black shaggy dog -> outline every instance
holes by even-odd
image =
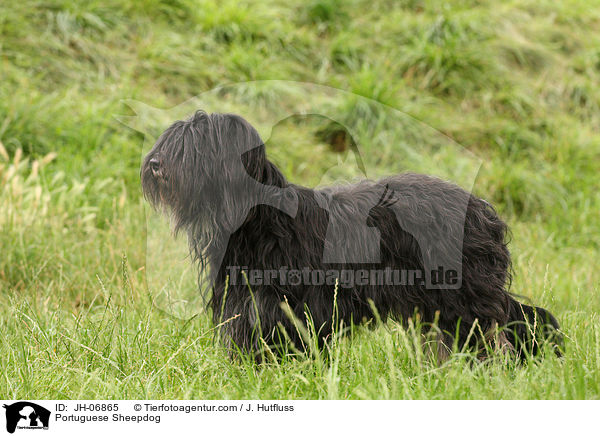
[[[408,174],[315,190],[289,183],[281,172],[266,157],[264,144],[256,130],[239,115],[197,112],[188,120],[175,122],[162,134],[142,163],[141,177],[144,196],[156,207],[165,209],[173,218],[175,231],[187,231],[192,257],[199,263],[201,280],[210,279],[212,291],[209,302],[215,324],[220,324],[220,335],[230,347],[259,356],[264,345],[274,348],[291,343],[302,349],[303,340],[293,319],[306,321],[308,313],[322,345],[342,321],[345,326],[370,320],[393,318],[405,324],[412,318],[436,329],[438,358],[457,346],[476,347],[482,357],[485,343],[524,355],[538,353],[541,343],[561,344],[557,321],[547,310],[518,303],[509,292],[511,261],[506,242],[507,227],[490,204],[449,183],[426,175]]]

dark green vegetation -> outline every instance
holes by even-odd
[[[409,1],[315,0],[305,3],[168,0],[44,1],[0,2],[0,394],[4,398],[600,398],[600,86],[600,3],[596,1],[443,2]],[[158,309],[145,283],[144,214],[139,186],[139,165],[143,136],[117,122],[114,116],[131,113],[121,99],[133,99],[167,109],[217,85],[264,79],[284,79],[318,83],[350,91],[400,109],[456,140],[484,161],[473,190],[490,201],[511,224],[515,278],[512,289],[558,315],[568,339],[565,360],[550,358],[521,367],[504,364],[502,356],[481,364],[460,353],[438,368],[422,357],[411,333],[392,323],[374,330],[358,329],[352,337],[334,340],[332,358],[299,358],[260,366],[231,362],[213,339],[206,313],[185,322]],[[309,132],[310,123],[289,121],[269,143],[269,151],[292,180],[309,185],[317,184],[338,155]],[[393,141],[382,148],[370,146],[367,134],[360,138],[370,168],[394,172],[403,153]]]

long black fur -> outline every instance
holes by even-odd
[[[302,340],[281,303],[288,305],[298,319],[304,320],[309,312],[322,344],[334,329],[334,285],[282,284],[250,287],[242,281],[232,284],[228,277],[228,265],[262,270],[297,269],[363,269],[363,264],[325,264],[322,258],[330,219],[342,224],[357,250],[365,243],[364,226],[356,225],[356,212],[370,204],[377,204],[369,210],[368,225],[381,233],[379,268],[415,270],[424,268],[424,252],[407,227],[436,232],[461,226],[462,244],[462,282],[459,290],[429,289],[422,284],[363,286],[337,290],[337,319],[347,325],[374,319],[373,306],[383,321],[389,318],[405,323],[416,315],[425,323],[436,323],[443,333],[441,340],[447,348],[464,345],[468,338],[479,347],[477,340],[499,327],[507,346],[523,355],[539,352],[539,344],[546,340],[560,344],[557,320],[546,310],[519,303],[509,294],[511,262],[506,242],[507,226],[498,216],[492,206],[455,185],[430,176],[407,173],[374,181],[366,180],[350,185],[336,186],[318,191],[289,183],[279,169],[267,159],[263,142],[255,129],[238,115],[198,112],[188,120],[175,122],[160,137],[143,162],[141,176],[144,195],[155,207],[164,207],[173,217],[176,231],[185,230],[188,235],[191,253],[200,266],[202,276],[209,276],[212,283],[209,304],[215,325],[227,320],[220,328],[222,339],[245,352],[258,353],[264,343],[273,347],[281,344],[282,328],[297,347]],[[383,186],[401,197],[403,201],[379,202]],[[333,198],[332,208],[323,208],[319,198]],[[456,204],[466,204],[466,213],[459,214]],[[257,183],[249,190],[248,179]],[[287,205],[296,214],[285,212]],[[438,249],[445,250],[443,240]]]

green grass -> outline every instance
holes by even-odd
[[[0,3],[0,332],[0,398],[506,398],[600,398],[600,175],[600,2],[579,1],[460,2],[335,0],[256,2],[169,0],[48,1],[26,0]],[[149,139],[117,120],[134,112],[122,101],[136,100],[166,110],[216,87],[234,84],[223,94],[209,93],[178,110],[190,110],[200,100],[211,108],[227,107],[257,122],[266,133],[268,153],[293,181],[311,186],[362,175],[351,153],[336,153],[319,133],[333,126],[319,116],[288,118],[270,131],[267,118],[287,105],[310,102],[353,128],[368,174],[386,174],[410,169],[445,176],[471,189],[469,176],[481,164],[473,191],[496,205],[511,226],[515,278],[512,290],[557,314],[567,338],[565,359],[549,358],[516,367],[499,356],[483,363],[459,352],[441,366],[432,365],[414,344],[414,334],[393,323],[372,329],[356,328],[351,336],[333,340],[329,356],[296,357],[262,365],[230,360],[215,338],[206,312],[184,320],[158,296],[156,282],[167,281],[167,274],[147,263],[145,213],[139,186],[139,158]],[[327,101],[288,82],[235,86],[239,82],[274,79],[314,83],[350,91]],[[157,122],[144,125],[151,137],[178,111],[154,111]],[[192,279],[178,283],[185,295],[194,295]]]

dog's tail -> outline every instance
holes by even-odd
[[[530,356],[534,356],[539,354],[545,344],[551,347],[557,356],[561,357],[564,349],[564,341],[563,336],[559,329],[559,324],[555,317],[548,311],[542,308],[523,304],[511,298],[511,304],[509,314],[509,321],[506,327],[506,337],[523,360]]]

